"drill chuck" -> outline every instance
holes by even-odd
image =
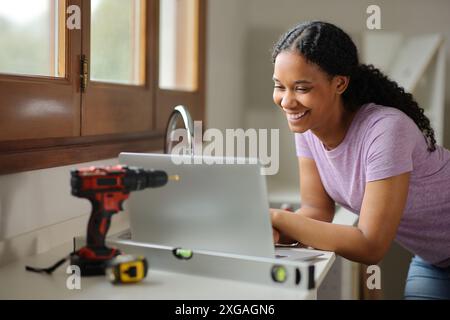
[[[126,168],[127,171],[124,177],[124,185],[126,190],[133,191],[140,190],[148,188],[154,188],[163,186],[168,183],[169,177],[165,171],[153,170],[147,170],[139,168]]]

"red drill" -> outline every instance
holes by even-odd
[[[118,249],[105,247],[105,238],[109,228],[112,215],[123,210],[122,204],[129,196],[131,191],[164,186],[170,180],[178,180],[178,176],[173,176],[169,177],[165,171],[147,170],[118,165],[117,166],[97,167],[90,167],[71,171],[71,179],[72,195],[82,198],[87,198],[92,203],[92,210],[88,225],[86,246],[74,253],[71,258],[71,263],[80,267],[82,275],[93,275],[104,274],[105,266],[105,262],[120,254]]]

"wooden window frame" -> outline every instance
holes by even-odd
[[[188,92],[169,90],[161,90],[158,85],[159,75],[158,61],[159,49],[158,45],[159,39],[159,0],[148,0],[147,5],[151,8],[152,16],[147,18],[150,33],[148,37],[150,52],[146,53],[147,63],[153,71],[151,78],[146,80],[153,89],[152,101],[153,107],[153,130],[147,132],[81,136],[81,123],[80,127],[80,136],[59,138],[31,139],[20,140],[0,141],[0,174],[6,174],[55,167],[117,157],[119,153],[124,151],[135,152],[142,152],[163,150],[166,121],[174,106],[178,104],[186,104],[195,120],[204,120],[206,60],[206,10],[207,0],[200,0],[199,9],[198,60],[198,89],[194,92]],[[67,70],[65,79],[50,79],[46,77],[40,77],[0,76],[5,80],[28,82],[38,81],[51,83],[67,81]],[[77,3],[81,5],[81,0],[72,0],[71,3]],[[77,78],[77,74],[71,74],[70,77]],[[66,62],[67,67],[70,62],[70,57]],[[149,56],[154,58],[148,60]],[[82,69],[80,64],[78,70]]]

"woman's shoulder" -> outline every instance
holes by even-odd
[[[386,129],[397,126],[405,126],[413,128],[417,127],[412,119],[405,113],[399,109],[393,107],[381,105],[373,103],[369,103],[362,106],[358,112],[358,120],[363,128],[370,129],[380,128],[381,129]]]
[[[412,118],[399,109],[392,107],[372,103],[364,106],[362,108],[358,123],[360,132],[358,134],[360,140],[362,141],[364,145],[371,146],[379,144],[394,144],[395,141],[399,143],[408,144],[426,144],[421,131]]]
[[[408,117],[404,112],[397,108],[389,106],[382,105],[374,103],[369,103],[362,105],[360,108],[361,113],[367,115],[365,116],[369,118],[386,117],[402,117],[404,116],[408,118]]]

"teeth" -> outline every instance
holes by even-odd
[[[307,112],[307,111],[302,112],[304,113],[292,114],[288,114],[288,118],[293,120],[297,120],[303,117]]]

